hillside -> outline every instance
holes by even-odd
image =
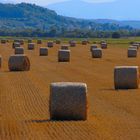
[[[121,26],[130,26],[136,29],[140,29],[140,21],[138,20],[127,20],[121,21],[106,19],[99,19],[95,20],[92,20],[97,23],[104,24],[108,23],[113,24],[111,23],[117,24]]]
[[[87,19],[102,19],[100,20],[93,20],[94,22],[103,24],[104,23],[113,23],[121,25],[119,26],[124,26],[128,25],[134,28],[139,29],[140,29],[140,19],[138,14],[139,4],[137,4],[137,2],[125,0],[118,0],[114,2],[106,3],[90,3],[80,0],[69,0],[71,1],[66,1],[54,4],[51,4],[45,7],[54,10],[59,14],[63,15],[64,16],[77,17]],[[116,19],[114,20],[108,20],[110,19]],[[125,20],[127,19],[133,19],[131,20]],[[78,7],[78,11],[77,13],[77,9]],[[132,6],[133,4],[133,7],[130,7]],[[72,11],[71,9],[72,6]],[[133,8],[133,11],[132,9]]]
[[[49,9],[38,6],[31,4],[22,3],[20,4],[15,4],[17,5],[11,4],[0,4],[0,29],[27,29],[27,28],[43,30],[47,30],[53,27],[58,31],[62,29],[62,28],[71,29],[92,29],[93,31],[97,30],[104,31],[108,30],[111,31],[119,30],[121,29],[130,30],[131,28],[127,26],[119,26],[118,24],[110,23],[101,24],[103,23],[97,23],[91,20],[85,20],[73,18],[66,17],[58,15],[55,11],[49,10]]]

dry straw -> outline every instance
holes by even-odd
[[[12,48],[19,48],[20,47],[20,43],[18,42],[13,42]]]
[[[128,57],[132,57],[130,58],[134,57],[137,57],[137,49],[133,48],[135,49],[132,48],[129,48],[128,51]]]
[[[67,44],[61,46],[62,51],[63,50],[69,50],[69,45],[65,45]]]
[[[40,56],[47,56],[48,54],[48,48],[42,47],[40,47]]]
[[[32,43],[32,40],[30,39],[29,38],[28,43]]]
[[[28,50],[34,50],[35,48],[35,43],[29,43],[28,46]]]
[[[82,45],[87,45],[89,43],[88,40],[83,40],[82,43]]]
[[[107,45],[108,47],[107,43],[101,43],[101,48],[103,49],[107,49]]]
[[[47,47],[51,48],[51,47],[55,46],[54,45],[53,41],[51,41],[47,43]]]
[[[2,56],[0,54],[0,69],[2,66]]]
[[[69,62],[70,60],[70,50],[59,50],[58,53],[58,61],[61,62]]]
[[[58,39],[54,42],[57,44],[61,44],[61,40]]]
[[[65,82],[62,82],[58,83],[52,83],[50,87],[50,106],[49,104],[50,116],[51,120],[87,120],[87,85],[84,83],[79,83]]]
[[[100,48],[94,48],[96,49],[92,49],[91,53],[92,51],[92,58],[102,58],[102,49]]]
[[[2,39],[1,42],[1,44],[6,44],[7,40],[6,39]]]
[[[21,45],[24,45],[24,39],[20,39],[19,42]]]
[[[42,40],[37,40],[37,44],[42,44]]]
[[[15,54],[24,54],[24,48],[22,47],[18,47],[20,48],[15,48]]]
[[[76,41],[72,40],[70,42],[69,40],[70,47],[75,47],[76,45]]]
[[[90,48],[90,50],[91,52],[93,48],[94,49],[98,48],[97,44],[92,44]]]
[[[14,43],[20,43],[20,45],[24,45],[24,39],[16,39],[15,38]]]
[[[115,89],[137,89],[139,86],[139,67],[137,66],[117,66],[116,68],[115,66],[114,73],[114,79]]]
[[[128,50],[129,49],[134,49],[138,50],[138,47],[136,46],[129,46]]]
[[[19,55],[12,55],[10,56],[8,64],[10,72],[11,71],[29,71],[30,69],[30,63],[29,58],[25,55],[21,55],[23,54]]]

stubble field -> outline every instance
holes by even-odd
[[[2,67],[0,71],[0,140],[140,140],[140,89],[132,90],[120,90],[118,91],[114,90],[114,76],[113,74],[115,66],[127,65],[140,66],[140,51],[137,58],[127,58],[127,50],[128,44],[109,44],[108,49],[103,51],[103,59],[95,59],[91,58],[90,45],[84,46],[79,44],[75,47],[71,47],[71,59],[70,63],[58,63],[57,52],[61,45],[56,45],[52,48],[49,49],[49,56],[39,56],[39,47],[46,46],[46,41],[42,45],[36,45],[36,49],[31,51],[27,50],[27,42],[24,46],[25,52],[29,57],[31,62],[31,70],[28,72],[9,72],[8,67],[8,60],[10,55],[15,53],[10,42],[6,45],[0,44],[0,53],[3,59]],[[50,83],[55,82],[82,82],[87,83],[88,89],[88,121],[51,121],[49,115],[49,105]]]

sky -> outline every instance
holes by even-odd
[[[38,5],[44,6],[44,4],[47,5],[57,3],[68,1],[71,1],[69,0],[0,0],[0,2],[11,3],[18,3],[25,2],[30,3],[34,3]],[[105,3],[117,1],[115,0],[81,0],[83,1],[91,3]]]
[[[66,16],[79,18],[90,19],[107,19],[126,20],[140,20],[140,0],[0,0],[0,2],[11,3],[19,3],[24,2],[29,3],[33,3],[56,11],[58,14]]]

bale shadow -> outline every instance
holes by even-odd
[[[20,72],[24,73],[26,72],[26,73],[29,71],[12,71],[6,70],[1,72],[6,73],[22,73]]]
[[[102,88],[104,89],[100,89],[100,91],[116,91],[115,88]]]
[[[51,123],[56,122],[54,123],[61,122],[86,122],[88,120],[53,120],[49,119],[45,119],[43,120],[25,120],[25,123],[48,123],[53,122]]]
[[[121,89],[109,88],[103,88],[105,89],[100,89],[100,91],[124,91],[135,90],[133,89]]]

